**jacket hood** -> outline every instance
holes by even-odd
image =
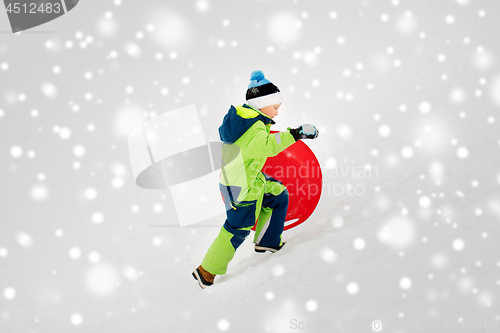
[[[243,117],[237,113],[237,109],[232,105],[228,112],[225,116],[223,120],[222,124],[219,128],[219,133],[221,141],[225,143],[233,143],[239,139],[255,122],[259,121],[263,121],[265,125],[270,124],[268,123],[274,124],[275,122],[270,118],[264,115],[260,112],[249,106],[245,104],[238,108],[244,108],[252,110],[256,112],[256,116],[248,118]]]

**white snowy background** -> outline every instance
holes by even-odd
[[[12,35],[5,10],[0,13],[0,332],[296,332],[498,332],[500,325],[500,42],[500,1],[474,0],[215,1],[205,0],[174,1],[84,0],[72,11],[56,20],[22,33]],[[195,103],[208,141],[218,140],[217,129],[230,105],[243,104],[251,70],[260,69],[285,94],[276,129],[312,122],[320,128],[320,138],[307,141],[323,167],[324,193],[311,219],[283,235],[287,247],[275,254],[256,254],[249,239],[238,250],[225,276],[217,276],[213,287],[202,290],[191,276],[224,222],[224,216],[208,225],[179,228],[168,191],[137,188],[130,166],[126,136],[138,125],[166,112]],[[189,130],[189,122],[177,124]]]

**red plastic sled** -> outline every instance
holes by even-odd
[[[309,147],[300,140],[276,156],[267,159],[263,169],[264,173],[280,181],[287,187],[289,194],[289,203],[284,230],[290,229],[302,223],[308,219],[315,209],[319,201],[322,190],[322,174],[319,163],[315,155]],[[271,133],[276,133],[276,131],[271,131]],[[256,230],[255,226],[251,229]]]

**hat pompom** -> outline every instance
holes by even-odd
[[[265,77],[263,72],[259,70],[258,70],[251,72],[251,76],[250,80],[255,80],[259,81],[264,79]]]

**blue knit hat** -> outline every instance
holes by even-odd
[[[261,70],[256,70],[251,73],[250,83],[247,90],[246,95],[247,104],[256,109],[261,109],[267,106],[278,104],[282,103],[283,99],[282,95],[278,87],[265,78],[264,74]]]

